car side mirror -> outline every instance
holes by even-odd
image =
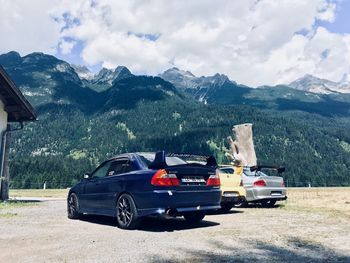
[[[85,173],[83,176],[84,179],[89,179],[91,175],[89,173]]]

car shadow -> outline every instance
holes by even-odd
[[[242,208],[253,208],[268,209],[279,208],[284,207],[284,204],[276,204],[270,207],[265,207],[260,204],[261,203],[251,203]]]
[[[213,210],[215,211],[211,211],[206,214],[209,215],[224,215],[235,214],[244,213],[244,211],[238,210],[231,210],[227,212],[226,212],[219,210]]]
[[[210,221],[204,220],[197,224],[192,224],[188,222],[182,218],[175,218],[153,217],[146,217],[141,220],[140,226],[136,230],[142,231],[155,232],[169,232],[186,230],[198,228],[202,228],[211,227],[219,225],[219,223]],[[116,218],[106,216],[90,215],[85,215],[79,220],[91,223],[109,226],[117,227],[117,223]]]
[[[142,221],[139,227],[138,226],[138,230],[142,231],[155,232],[169,232],[187,230],[199,228],[204,228],[211,227],[219,225],[219,223],[206,220],[205,219],[199,223],[195,224],[188,223],[185,219],[181,218],[173,218],[151,217],[147,217],[142,220]]]

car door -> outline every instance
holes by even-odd
[[[99,204],[104,209],[112,213],[115,212],[117,196],[124,190],[125,182],[126,184],[126,179],[123,175],[132,171],[132,164],[128,158],[120,158],[122,159],[117,159],[112,162],[110,167],[107,173],[106,177],[101,179],[101,187],[103,198],[102,197],[103,203]]]
[[[94,213],[98,213],[102,209],[101,205],[104,201],[105,196],[103,191],[103,187],[104,187],[102,183],[108,172],[113,161],[108,161],[103,163],[91,174],[90,178],[86,180],[83,193],[80,198],[80,203],[81,207],[84,211]]]

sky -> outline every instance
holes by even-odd
[[[33,52],[42,52],[54,55],[70,63],[84,65],[96,73],[101,67],[114,68],[119,65],[127,66],[134,74],[156,75],[172,67],[188,70],[198,76],[220,73],[239,83],[251,86],[286,84],[307,74],[335,81],[350,81],[350,0],[214,0],[73,0],[0,0],[0,54],[15,50],[23,56]]]

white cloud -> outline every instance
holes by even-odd
[[[59,44],[59,48],[61,53],[63,54],[67,54],[71,53],[72,50],[76,43],[76,41],[67,41],[63,39]]]
[[[25,1],[27,0],[0,0],[0,40],[0,53],[8,52],[13,50],[18,51],[22,54],[26,54],[35,51],[39,51],[52,54],[56,53],[56,47],[60,38],[60,31],[63,25],[52,18],[54,6],[58,4],[58,0],[49,1],[43,0]]]
[[[11,1],[0,0],[0,4],[5,5],[1,10],[0,34],[9,33],[9,43],[2,45],[0,51],[14,49],[24,52],[38,50],[51,53],[59,51],[63,53],[70,53],[76,40],[84,43],[81,55],[86,63],[92,65],[100,63],[108,68],[123,64],[136,73],[156,74],[172,66],[191,71],[197,75],[210,75],[218,72],[226,74],[232,79],[240,83],[255,86],[267,84],[287,83],[307,73],[337,81],[350,71],[350,50],[349,35],[340,35],[328,32],[325,28],[315,26],[315,20],[334,21],[337,2],[324,0],[293,0],[288,1],[260,0],[235,1],[227,0],[186,0],[170,1],[154,0],[144,1],[102,0],[98,1],[70,0],[61,1],[56,6],[50,1],[31,0],[29,5],[24,1]],[[40,36],[40,45],[24,32],[33,27],[34,34]],[[19,21],[17,17],[27,20],[28,24],[13,21]],[[32,5],[31,13],[27,10]]]

